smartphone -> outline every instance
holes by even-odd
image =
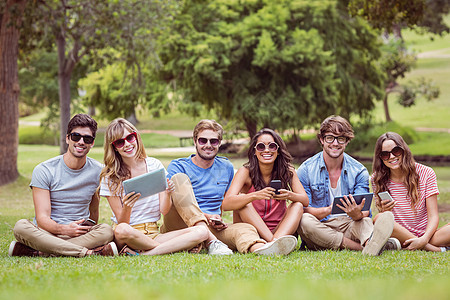
[[[225,225],[225,223],[221,220],[217,218],[211,217],[210,220],[214,222],[215,225]]]
[[[382,200],[385,200],[394,201],[394,200],[389,193],[390,192],[384,191],[386,192],[382,192],[378,193],[378,197]]]
[[[281,182],[281,180],[272,180],[270,183],[270,187],[274,188],[275,190],[275,194],[280,194],[279,189],[283,188],[282,187]]]
[[[82,223],[79,225],[84,226],[92,226],[96,225],[96,222],[93,220],[89,218],[87,219]]]

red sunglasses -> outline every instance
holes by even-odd
[[[132,143],[136,141],[137,137],[137,133],[136,132],[132,132],[124,138],[118,139],[111,143],[117,148],[121,148],[125,145],[125,141],[129,142],[127,143]]]

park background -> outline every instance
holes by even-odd
[[[21,110],[30,110],[30,115],[21,117],[18,130],[19,140],[17,165],[20,176],[14,182],[0,187],[0,298],[29,299],[134,298],[138,299],[207,298],[229,299],[236,298],[356,298],[371,298],[419,299],[426,298],[447,299],[450,292],[448,285],[450,274],[448,253],[402,252],[385,253],[380,257],[364,257],[359,253],[347,251],[295,252],[287,257],[262,257],[236,254],[231,257],[211,257],[205,254],[191,255],[181,253],[159,257],[117,258],[94,257],[81,259],[67,258],[15,258],[7,256],[8,245],[14,238],[11,230],[18,219],[33,217],[34,213],[30,190],[28,186],[33,168],[39,163],[58,154],[61,149],[55,143],[58,139],[58,115],[52,108],[56,104],[47,98],[33,105],[24,105]],[[450,84],[450,41],[448,35],[417,34],[414,30],[404,29],[402,33],[409,52],[414,50],[418,58],[413,69],[397,81],[400,86],[424,77],[440,90],[439,96],[429,102],[419,95],[411,108],[400,105],[395,92],[388,96],[391,121],[387,123],[382,101],[377,101],[368,116],[349,115],[356,132],[364,138],[356,142],[351,154],[363,160],[370,171],[374,140],[380,134],[388,130],[398,131],[408,137],[413,153],[436,171],[438,177],[440,226],[450,221],[450,169],[448,160],[450,155]],[[142,133],[148,155],[159,158],[166,167],[172,159],[188,155],[194,151],[192,147],[180,147],[180,137],[188,137],[200,118],[214,118],[225,123],[227,142],[241,142],[244,153],[224,153],[238,169],[245,161],[246,126],[236,120],[227,122],[221,109],[189,103],[174,104],[173,100],[167,108],[156,113],[152,106],[138,103],[134,106],[139,129]],[[296,128],[300,141],[294,141],[293,147],[315,151],[318,145],[314,136],[318,123]],[[97,110],[100,129],[95,145],[89,155],[101,162],[103,157],[102,132],[112,117]],[[72,99],[72,112],[87,112],[86,99]],[[101,200],[100,222],[109,222],[110,211],[106,200]],[[25,90],[24,81],[31,87],[34,80],[42,85],[35,75],[30,77],[22,77],[21,88]],[[277,125],[286,140],[292,140],[292,129]],[[53,77],[40,74],[51,85],[56,81],[54,70]],[[296,168],[304,157],[297,157],[295,162]],[[225,218],[231,222],[230,214],[226,212]],[[444,22],[450,24],[448,15]],[[27,68],[21,68],[26,75]]]

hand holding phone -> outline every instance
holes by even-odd
[[[390,192],[384,191],[386,192],[382,192],[378,193],[378,197],[382,200],[385,200],[394,201],[394,200],[389,193]]]
[[[377,207],[379,208],[380,212],[389,211],[391,211],[395,206],[395,202],[394,200],[389,193],[390,192],[385,191],[385,192],[378,193],[378,196],[380,200],[379,203],[377,200]]]
[[[270,187],[274,188],[275,189],[275,193],[276,195],[280,194],[279,189],[283,188],[282,187],[281,182],[281,180],[272,180],[270,183]]]
[[[92,226],[96,225],[96,222],[93,220],[89,218],[88,218],[79,225],[84,226]]]
[[[211,217],[210,220],[216,225],[226,225],[221,219],[213,217]]]

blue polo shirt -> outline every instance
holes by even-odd
[[[204,169],[196,165],[192,162],[192,158],[195,154],[188,156],[190,157],[175,159],[170,163],[167,169],[168,174],[167,179],[178,173],[185,173],[190,179],[197,202],[202,212],[209,214],[221,214],[221,207],[225,192],[228,190],[234,175],[234,169],[232,164],[227,158],[217,156],[214,158],[214,162],[210,168]]]

